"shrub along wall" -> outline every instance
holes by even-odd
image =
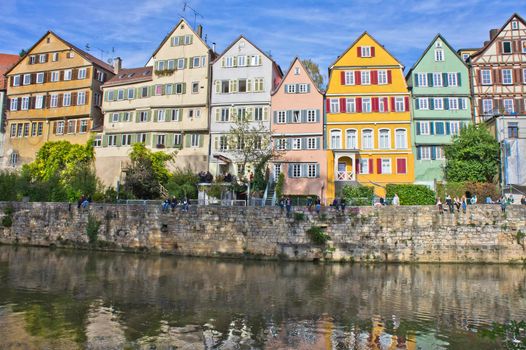
[[[388,198],[392,198],[396,193],[400,199],[400,205],[431,205],[435,204],[435,192],[428,187],[424,185],[396,184],[389,184],[386,188]]]

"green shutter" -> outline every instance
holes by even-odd
[[[193,68],[193,57],[190,57],[189,62],[189,67],[190,69]]]
[[[118,147],[122,145],[122,136],[123,135],[119,134],[114,135],[116,136],[116,146]]]
[[[108,145],[108,135],[103,135],[102,141],[102,145],[103,147],[107,147]]]
[[[182,93],[185,94],[186,92],[186,83],[182,83]]]
[[[184,135],[185,139],[185,147],[188,148],[190,147],[191,143],[191,136],[190,134],[186,134]]]
[[[189,58],[185,58],[184,61],[184,67],[182,68],[186,69],[189,65]]]
[[[151,121],[151,117],[152,111],[150,110],[146,112],[148,113],[147,114],[146,121],[149,122]]]
[[[199,147],[203,147],[204,143],[205,134],[204,136],[204,134],[200,134],[199,137]]]
[[[166,109],[165,112],[165,122],[170,122],[172,118],[172,110],[170,109]]]
[[[156,122],[158,121],[158,110],[154,110],[153,113],[153,121]]]

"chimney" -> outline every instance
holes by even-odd
[[[215,54],[216,50],[216,43],[214,42],[212,43],[213,47],[213,51]]]
[[[118,75],[121,70],[122,66],[122,59],[120,57],[116,57],[114,60],[114,73]]]
[[[202,25],[199,24],[197,28],[197,34],[201,39],[202,37],[202,33],[203,29]]]
[[[489,43],[489,41],[484,41],[483,43],[483,47],[487,46]]]
[[[499,30],[500,29],[491,29],[489,32],[490,41],[493,40],[493,39],[497,34]]]

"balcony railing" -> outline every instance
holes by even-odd
[[[338,171],[336,177],[337,181],[354,181],[354,172],[350,171]]]

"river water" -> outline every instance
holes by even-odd
[[[495,322],[526,319],[526,269],[522,266],[475,265],[394,265],[324,264],[244,261],[150,256],[1,246],[0,251],[0,349],[274,349],[496,349],[504,347],[499,341],[483,336],[481,331]]]

